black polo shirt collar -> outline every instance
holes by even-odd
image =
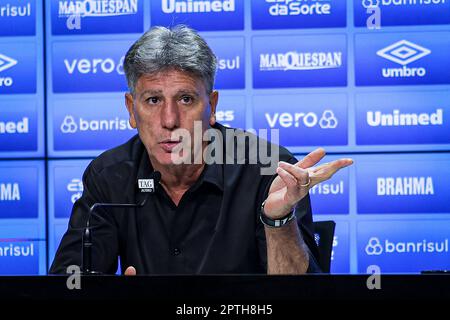
[[[224,192],[224,188],[223,165],[221,164],[214,163],[212,164],[206,164],[202,173],[197,181],[193,187],[195,189],[200,186],[204,182],[209,183],[217,187],[220,191]],[[138,169],[136,185],[135,189],[136,191],[136,200],[138,204],[145,199],[147,193],[143,192],[139,189],[138,182],[139,179],[149,179],[154,171],[153,167],[150,161],[148,154],[144,146],[144,151],[141,156]]]

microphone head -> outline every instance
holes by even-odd
[[[155,186],[160,182],[161,178],[161,173],[158,171],[154,171],[151,175],[151,177],[154,181]]]

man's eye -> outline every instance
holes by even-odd
[[[156,97],[151,97],[146,100],[148,102],[146,103],[153,104],[157,104],[159,101],[160,100]]]
[[[181,99],[181,100],[184,104],[188,104],[192,103],[193,100],[192,97],[188,96],[183,96]]]

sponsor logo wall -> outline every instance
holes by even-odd
[[[81,177],[90,160],[105,150],[125,142],[137,132],[129,126],[123,95],[127,90],[122,60],[130,45],[150,26],[187,24],[200,31],[218,57],[218,67],[215,88],[221,91],[216,116],[219,122],[227,126],[250,129],[279,129],[279,142],[299,157],[321,145],[331,154],[324,161],[350,156],[356,163],[310,191],[315,220],[333,220],[337,222],[331,271],[335,273],[364,273],[369,265],[378,264],[383,272],[419,272],[426,269],[449,269],[450,261],[444,230],[450,229],[449,189],[450,147],[450,57],[450,2],[442,0],[405,1],[395,0],[151,0],[48,0],[44,2],[33,0],[3,0],[0,5],[0,159],[0,274],[44,274],[50,265],[60,240],[66,229],[72,206],[83,190]],[[382,28],[373,27],[377,17]],[[47,27],[43,31],[44,14]]]
[[[0,275],[47,274],[45,192],[45,161],[44,88],[44,49],[43,8],[42,1],[30,0],[2,0],[0,4]]]

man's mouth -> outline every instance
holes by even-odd
[[[172,152],[175,147],[181,143],[181,140],[173,140],[167,139],[160,142],[159,143],[159,144],[164,151],[168,152]]]

